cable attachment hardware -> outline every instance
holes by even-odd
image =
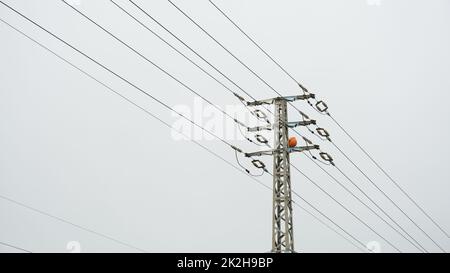
[[[243,151],[239,148],[232,145],[231,144],[231,148],[235,150],[236,152],[243,153]]]
[[[322,101],[318,101],[315,105],[316,109],[320,112],[324,113],[327,112],[328,108],[327,104],[326,103]]]
[[[303,112],[299,110],[297,111],[299,112],[301,116],[303,121],[305,122],[310,121],[312,121],[308,115]],[[306,129],[311,133],[314,134],[314,131],[311,129],[310,129],[308,125],[306,125]],[[315,120],[314,119],[314,123],[311,123],[317,127],[317,124]]]
[[[302,84],[298,83],[299,87],[302,89],[303,93],[308,94],[306,93],[310,93],[308,89],[303,86]]]
[[[319,150],[320,149],[319,145],[315,145],[312,141],[307,138],[303,136],[302,137],[306,144],[306,147],[310,148],[306,150],[311,155],[313,159],[317,159],[318,158],[314,156],[311,152],[311,150],[315,150],[315,149]]]
[[[233,119],[234,121],[235,122],[242,127],[247,128],[245,129],[249,130],[249,127],[247,125],[235,118]]]
[[[254,166],[259,169],[265,169],[266,167],[264,163],[260,160],[255,159],[251,161]]]
[[[263,136],[259,134],[256,134],[255,136],[256,140],[260,143],[268,145],[266,144],[268,144],[268,140]]]
[[[327,139],[327,140],[331,142],[330,135],[327,130],[326,130],[323,128],[316,128],[316,132],[322,137]]]
[[[251,114],[256,117],[256,118],[260,120],[264,120],[267,124],[271,124],[271,123],[267,117],[267,114],[262,111],[258,109],[254,109],[256,110],[251,111]]]
[[[257,118],[258,117],[260,119],[267,119],[267,115],[262,111],[258,109],[255,109],[253,112]]]
[[[259,169],[263,169],[262,173],[260,174],[252,174],[252,172],[247,168],[240,163],[238,156],[238,152],[242,152],[241,151],[240,149],[235,147],[236,146],[231,146],[234,150],[235,148],[235,156],[237,163],[245,172],[251,176],[256,177],[258,177],[264,175],[264,173],[268,173],[267,168],[266,170],[265,165],[262,161],[258,160],[253,160],[252,162],[255,167]]]
[[[329,162],[331,165],[335,166],[334,161],[333,163],[333,159],[328,153],[324,152],[320,152],[319,154],[321,158],[325,161]]]
[[[302,84],[298,83],[299,86],[302,90],[304,95],[307,95],[311,94],[308,89],[303,86]],[[308,98],[307,100],[306,100],[308,104],[312,107],[314,107],[312,103]],[[312,98],[315,99],[315,98],[316,97]]]
[[[307,144],[312,145],[313,145],[313,142],[307,138],[303,136],[302,137],[303,139]]]
[[[306,121],[290,122],[286,123],[287,127],[292,128],[299,127],[297,126],[302,126],[315,125],[316,124],[316,120],[308,120]]]
[[[235,96],[241,101],[246,103],[246,101],[243,97],[238,94],[233,92],[234,96]]]
[[[268,125],[270,126],[262,126],[252,127],[248,128],[248,132],[257,132],[265,130],[271,131],[272,130],[272,126]]]
[[[301,116],[302,116],[303,120],[310,120],[310,117],[306,114],[303,112],[299,110],[298,111]]]

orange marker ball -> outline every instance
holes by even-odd
[[[297,146],[297,141],[296,137],[290,137],[288,141],[288,145],[291,149],[292,148]]]

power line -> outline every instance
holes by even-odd
[[[173,79],[189,90],[220,111],[225,115],[234,121],[237,122],[234,118],[207,99],[202,96],[197,92],[166,71],[133,48],[106,29],[78,10],[63,0],[61,1],[67,5],[94,24],[124,45],[153,65]],[[175,5],[169,0],[169,2],[177,8],[181,12],[186,16],[195,24],[199,27],[213,39],[220,44],[217,40],[208,33],[185,13]],[[436,244],[437,244],[427,233],[426,235]],[[232,53],[222,46],[227,52]],[[424,232],[416,223],[414,224],[417,226]],[[262,81],[266,82],[257,75]],[[248,68],[245,64],[241,62],[244,65]],[[412,220],[409,216],[407,217]],[[389,198],[391,201],[393,200]],[[442,248],[438,245],[441,249]]]
[[[362,249],[368,250],[365,244],[347,231],[340,225],[326,215],[316,207],[310,203],[310,202],[305,199],[294,190],[291,191],[295,195],[325,218],[336,226],[346,234],[361,245],[363,247],[362,248],[353,243],[353,242],[335,230],[325,223],[319,218],[308,211],[294,200],[292,202],[297,206],[301,208],[306,212],[315,218],[329,228],[335,232],[347,241],[356,247],[363,252],[366,252]],[[270,172],[269,175],[273,176]],[[302,174],[306,177],[303,173]]]
[[[396,232],[418,249],[418,250],[427,252],[427,250],[409,233],[396,221],[379,205],[367,194],[340,168],[331,160],[328,164],[319,160],[310,152],[309,152],[311,156],[305,155],[311,161],[325,173],[335,182],[356,199],[367,208]],[[405,235],[395,228],[375,211],[358,197],[349,189],[344,185],[335,177],[318,163],[317,161],[328,166],[332,166],[336,168],[347,180],[351,182],[354,187],[355,187],[373,204],[385,215],[409,237],[408,239]],[[314,134],[312,130],[307,127],[310,132]],[[330,142],[332,141],[328,138],[327,138]],[[413,239],[414,243],[411,241]]]
[[[285,69],[270,55],[257,43],[245,32],[224,12],[216,5],[213,1],[209,0],[210,3],[227,19],[245,36],[257,47],[273,62],[289,77],[298,84],[297,80]]]
[[[228,53],[248,70],[260,80],[267,86],[275,92],[280,95],[282,95],[276,90],[252,69],[248,66],[213,36],[201,26],[191,17],[185,12],[170,0],[167,1],[173,6],[190,21],[201,30],[209,37],[214,41]],[[381,193],[387,197],[390,202],[391,202],[423,233],[440,249],[444,252],[446,251],[427,233],[408,215],[389,197],[387,196],[385,192],[380,189],[372,180],[365,175],[369,180]],[[297,111],[300,111],[295,105],[291,104]],[[358,170],[361,169],[357,166]],[[341,153],[343,151],[339,149]],[[297,134],[299,133],[295,131]]]
[[[249,110],[251,114],[255,116],[259,119],[255,113],[249,109],[244,98],[238,94],[233,91],[227,86],[222,82],[216,78],[191,59],[181,52],[166,40],[159,35],[145,24],[134,16],[113,0],[110,0],[114,5],[144,28],[163,42],[207,75],[213,79],[221,85],[236,97],[237,97],[242,104]],[[200,54],[165,26],[146,11],[138,5],[132,1],[130,1],[134,6],[150,19],[157,24],[189,50],[202,60],[231,83],[240,90],[253,100],[257,100],[249,92],[245,90],[228,76]],[[272,114],[272,112],[266,106],[265,108],[268,112]]]
[[[381,208],[364,192],[344,173],[337,167],[340,172],[367,198],[379,209],[393,222],[405,233],[411,238],[414,242],[413,242],[403,234],[400,232],[381,216],[357,196],[328,171],[317,163],[316,161],[307,155],[305,156],[312,161],[316,165],[324,172],[334,181],[344,189],[351,195],[367,208],[390,227],[419,250],[427,252],[425,248],[418,242],[406,231],[393,219]]]
[[[99,62],[69,43],[59,37],[24,15],[10,6],[6,4],[2,1],[0,1],[3,5],[7,7],[31,23],[50,35],[66,45],[85,57],[95,63],[101,67],[105,70],[112,74],[137,90],[155,101],[159,104],[172,111],[184,119],[201,129],[208,133],[212,136],[225,144],[230,147],[234,149],[234,146],[225,140],[219,137],[210,131],[204,128],[180,113],[176,111],[166,103],[165,103],[144,90],[131,82],[125,78]]]
[[[363,248],[353,242],[333,228],[311,212],[309,211],[304,207],[297,203],[297,202],[293,201],[294,205],[297,206],[311,216],[338,235],[354,246],[362,252],[366,252],[368,250],[367,249],[363,242],[359,240],[349,233],[334,221],[325,215],[319,210],[318,210],[308,202],[302,198],[301,199],[328,220],[340,229],[358,243],[363,246]]]
[[[429,234],[400,207],[392,198],[388,196],[386,192],[381,189],[358,165],[333,141],[328,137],[326,138],[346,159],[381,193],[399,210],[400,210],[403,215],[408,218],[408,220],[414,224],[420,231],[438,247],[441,251],[446,252]],[[378,207],[380,207],[368,197],[368,195],[363,192],[342,170],[333,164],[334,167],[336,168],[353,184],[373,203]],[[404,232],[416,242],[418,242],[414,238],[401,227],[400,227]],[[384,214],[386,214],[392,221],[393,219],[389,215],[382,210]],[[311,133],[317,136],[312,130],[308,128]],[[331,117],[330,113],[326,111],[326,115]],[[316,125],[317,129],[319,127]],[[305,92],[308,93],[308,91]]]
[[[206,102],[218,110],[234,122],[239,126],[244,126],[248,128],[245,124],[241,122],[204,97],[190,87],[174,76],[166,70],[149,59],[141,53],[131,46],[119,38],[89,17],[71,5],[64,0],[60,0],[65,4],[71,8],[80,15],[98,27],[116,40],[122,44],[149,63],[151,64],[191,92],[201,98]],[[237,153],[238,149],[241,152],[240,150],[215,134],[207,130],[203,127],[195,123],[191,120],[186,118],[179,113],[176,112],[173,108],[169,107],[169,111],[170,110],[174,112],[183,117],[190,122],[197,125],[198,127],[212,135],[216,138],[227,144]],[[261,175],[266,171],[264,169]],[[240,165],[239,160],[237,160],[239,165]],[[247,169],[243,168],[249,173]]]
[[[279,93],[268,83],[252,69],[248,66],[234,54],[229,50],[220,42],[213,36],[201,26],[186,13],[176,5],[170,0],[167,1],[195,25],[201,30],[216,43],[229,54],[248,70],[267,86],[271,89],[276,92],[281,96],[281,94]]]
[[[438,247],[441,251],[446,252],[433,238],[416,223],[409,215],[392,200],[378,185],[376,185],[372,179],[354,163],[338,146],[334,145],[354,166],[354,167],[358,169],[361,174],[380,192],[399,210],[401,211],[403,215],[404,215],[424,234]],[[334,142],[331,143],[334,144]]]
[[[139,6],[135,3],[133,1],[129,1],[144,13],[151,19],[157,23],[174,37],[177,39],[199,56],[203,59],[205,58],[203,58],[183,41],[179,38],[176,36],[169,30],[158,21]],[[149,29],[149,28],[133,16],[128,12],[121,7],[112,0],[110,1],[114,4],[144,27],[153,33],[155,33]],[[220,43],[219,42],[208,33],[208,35],[218,43]],[[231,54],[233,54],[226,49],[227,48],[223,48],[226,50]],[[199,25],[194,22],[197,26],[201,28]],[[297,131],[296,133],[300,135]],[[183,14],[187,15],[183,12]],[[202,28],[202,30],[206,31]],[[402,236],[404,235],[400,233]]]
[[[176,5],[170,0],[167,1],[173,6],[190,21],[196,26],[211,39],[223,49],[231,56],[243,66],[257,78],[264,84],[277,94],[282,97],[282,94],[278,91],[251,68],[246,64],[239,58],[220,42],[213,36],[201,26],[186,13],[180,8]],[[289,104],[295,109],[300,112],[300,109],[296,108],[298,107],[291,103]],[[295,129],[294,132],[295,132],[300,135]],[[132,0],[129,1],[132,2]]]
[[[423,233],[437,246],[444,252],[446,251],[435,241],[408,215],[379,187],[377,186],[361,168],[357,166],[355,162],[329,137],[329,135],[324,138],[320,137],[312,130],[307,126],[308,131],[323,141],[327,140],[329,142],[359,171],[368,181],[392,203]],[[334,164],[330,164],[334,167],[349,181],[372,203],[380,210],[405,233],[409,237],[417,244],[426,252],[428,251],[412,236],[402,227],[383,209],[376,203],[340,168]],[[335,178],[328,172],[314,161],[314,163],[324,171],[330,177],[337,182]],[[317,131],[325,129],[319,128],[317,124],[315,124]],[[331,116],[327,111],[325,115]],[[310,92],[306,90],[306,94]],[[303,89],[305,88],[300,85]],[[317,160],[314,156],[312,157]],[[407,240],[411,243],[413,242]],[[401,234],[405,239],[405,237]]]
[[[417,244],[426,252],[428,251],[424,248],[421,244],[402,227],[383,209],[358,186],[344,171],[335,164],[330,164],[334,167],[349,181],[372,203],[380,210],[405,233],[409,237]],[[322,140],[326,140],[332,144],[352,165],[382,193],[392,202],[392,200],[388,197],[386,193],[379,188],[360,167],[358,167],[354,161],[328,136],[324,139],[318,136],[314,131],[307,127],[310,133]],[[315,164],[323,170],[330,177],[337,182],[335,178],[328,172],[320,166],[313,160]],[[404,211],[394,203],[394,204],[408,219],[412,221],[412,219],[407,215],[406,215]],[[424,234],[430,239],[435,243],[428,234]],[[323,129],[315,125],[317,129]],[[425,232],[419,226],[417,227],[422,230],[420,231]],[[416,225],[417,226],[416,222],[412,222]],[[308,157],[311,161],[313,159]],[[313,158],[317,160],[314,156]],[[411,243],[413,242],[407,240]]]
[[[328,115],[332,120],[351,140],[370,160],[400,191],[441,231],[449,238],[450,238],[449,234],[418,204],[388,173],[362,146],[359,142],[355,140],[349,132],[330,114]],[[229,21],[246,37],[259,49],[275,64],[290,78],[297,84],[301,86],[301,84],[277,61],[265,50],[252,38],[233,20],[221,9],[211,0],[208,1]]]
[[[0,22],[1,21],[41,47],[45,49],[60,59],[85,75],[92,79],[120,97],[138,108],[146,113],[164,124],[170,128],[173,127],[167,123],[144,108],[138,105],[132,101],[110,87],[97,79],[88,73],[72,63],[49,48],[44,45],[0,18]],[[147,252],[147,251],[111,237],[73,223],[62,218],[55,216],[43,211],[24,204],[12,199],[5,196],[0,195],[0,198],[41,214],[73,226],[88,232],[102,237],[107,239],[132,248],[141,252]],[[230,163],[222,157],[211,150],[197,141],[191,139],[191,141],[195,143],[212,154],[233,166],[236,168],[233,164]],[[182,133],[181,130],[177,132]],[[240,169],[237,170],[241,171]]]
[[[166,40],[157,33],[144,24],[134,16],[122,7],[115,2],[114,0],[110,0],[113,4],[123,12],[133,19],[139,24],[155,36],[165,44],[171,48],[173,50],[183,57],[203,72],[234,95],[236,95],[237,94],[221,81],[215,77],[210,73],[203,68],[185,54],[183,53]]]
[[[164,106],[168,107],[169,109],[173,110],[171,107],[141,89],[114,72],[105,66],[98,62],[79,50],[63,40],[27,17],[13,8],[2,1],[0,1],[3,5],[10,9],[19,15],[23,18],[32,23],[52,36],[65,44],[97,64],[105,69],[123,80],[133,86],[137,89],[140,90],[148,96]],[[47,213],[31,207],[3,196],[0,197],[32,210],[47,216],[53,218],[71,225],[89,232],[116,242],[133,248],[142,252],[147,252],[141,249],[113,238],[97,232],[83,227],[61,218],[51,215]],[[36,41],[11,25],[6,22],[7,21],[2,20],[2,22],[13,28],[21,33],[26,36],[33,41],[46,48],[46,47]],[[233,146],[221,138],[220,138],[218,138],[228,145]],[[200,126],[204,130],[207,132],[210,132],[208,131]],[[179,114],[181,116],[185,118],[183,115]],[[186,118],[189,122],[190,120]],[[214,136],[216,135],[210,133]],[[195,123],[191,121],[192,123],[197,124]]]
[[[191,22],[196,26],[210,38],[223,49],[242,65],[261,81],[267,86],[279,95],[281,96],[281,94],[266,81],[240,59],[233,53],[220,42],[206,30],[196,22],[196,21],[180,8],[176,5],[170,0],[167,1],[173,6]],[[301,111],[294,105],[293,106],[297,111]],[[294,130],[296,133],[300,135],[296,130]]]
[[[173,37],[181,43],[193,53],[200,58],[217,72],[227,79],[230,82],[252,99],[257,100],[249,92],[245,90],[205,58],[170,30],[141,7],[131,0],[129,2],[131,3],[144,14],[154,22],[157,24]],[[193,64],[204,72],[209,76],[212,77],[223,86],[239,98],[240,96],[235,93],[211,75],[190,59],[184,54],[180,52],[169,43],[157,34],[142,22],[114,1],[114,0],[110,0],[113,4],[130,17],[138,23],[169,46],[184,57]],[[266,110],[273,115],[273,113],[266,106]],[[298,135],[301,136],[298,131],[294,129],[293,131]],[[298,108],[297,111],[301,112]],[[242,103],[242,98],[240,98],[240,99]],[[278,93],[280,96],[282,94]],[[247,107],[247,105],[243,104]],[[250,111],[252,114],[254,113]]]
[[[215,108],[229,118],[235,122],[239,124],[244,124],[238,121],[226,112],[206,98],[177,78],[170,73],[159,65],[154,62],[148,58],[131,46],[119,38],[99,24],[89,17],[71,5],[64,0],[60,0],[65,4],[71,8],[76,12],[89,21],[98,27],[119,42],[128,48],[136,54],[165,74],[191,92]]]
[[[351,234],[349,233],[334,221],[324,214],[309,202],[299,195],[296,191],[292,191],[294,194],[295,195],[307,204],[324,217],[328,220],[334,224],[340,229],[343,231],[354,240],[360,244],[363,248],[367,249],[365,244],[360,240],[356,238]],[[294,200],[293,204],[298,206],[298,202],[297,204]],[[348,242],[348,239],[347,240]]]
[[[150,19],[162,28],[174,38],[178,41],[193,53],[207,64],[226,79],[250,98],[255,101],[257,99],[233,80],[204,57],[200,54],[184,41],[176,35],[159,21],[132,0],[128,1],[135,6],[139,10]],[[152,33],[154,33],[143,23],[134,16],[132,15],[119,5],[112,0],[110,0],[111,2],[141,25]],[[265,107],[265,108],[269,113],[273,114],[269,108]]]
[[[4,242],[0,242],[0,246],[1,245],[11,248],[21,251],[28,253],[32,253],[32,252],[23,248],[12,245]]]
[[[309,181],[322,191],[324,193],[341,207],[345,210],[361,223],[378,236],[386,242],[396,250],[401,253],[402,251],[396,246],[382,235],[376,231],[369,225],[359,217],[340,202],[334,197],[325,190],[313,180],[303,172],[295,166],[291,164],[292,167]]]
[[[447,238],[450,238],[449,234],[424,210],[395,180],[386,172],[384,168],[382,168],[380,164],[360,145],[348,132],[332,115],[329,115],[330,117],[334,122],[352,141],[355,145],[357,145],[360,150],[376,165],[378,169],[382,171],[395,186],[414,204],[431,222],[447,236]]]
[[[253,96],[244,89],[215,66],[209,61],[201,55],[176,35],[152,16],[133,1],[129,0],[130,3],[132,4],[144,14],[153,21],[157,24],[173,37],[187,48],[198,57],[201,59],[217,72],[225,78],[230,82],[236,87],[243,92],[249,97],[254,100],[257,100]],[[130,14],[131,13],[125,12],[130,16],[136,21],[147,29],[149,29],[147,26]],[[122,10],[125,11],[120,5],[116,4],[113,0],[109,0]]]
[[[180,12],[194,24],[223,49],[242,65],[254,75],[267,86],[280,96],[283,95],[275,89],[269,84],[260,76],[252,69],[248,66],[234,54],[229,50],[221,43],[207,31],[194,20],[187,14],[172,2],[169,0],[170,3]],[[151,19],[163,28],[170,34],[197,55],[211,65],[210,63],[205,60],[202,56],[195,51],[183,41],[175,35],[150,15],[138,5],[131,0],[129,0],[130,2],[145,14]],[[293,104],[289,103],[292,106],[301,114],[304,120],[304,113]],[[296,129],[292,129],[298,136],[303,137]],[[268,110],[271,114],[270,110]],[[309,104],[309,99],[308,102]]]
[[[72,222],[46,212],[35,208],[5,196],[1,195],[0,194],[0,198],[7,201],[15,204],[22,207],[40,214],[72,226],[87,232],[106,239],[115,242],[119,244],[136,250],[140,252],[148,252],[138,247],[136,247],[130,244],[114,238],[110,236],[104,234],[93,230],[74,223]],[[1,19],[0,19],[3,23],[9,24]]]
[[[256,100],[254,96],[253,96],[241,87],[221,71],[209,61],[196,51],[184,41],[176,35],[159,21],[156,19],[145,10],[134,2],[132,0],[128,1],[131,3],[139,10],[173,37],[181,43],[193,53],[200,58],[211,67],[220,74],[237,87],[253,100]],[[113,0],[110,0],[113,4],[147,30],[151,33],[157,37],[170,47],[189,61],[204,72],[209,76],[214,78],[218,82],[239,98],[240,96],[235,93],[227,87],[225,86],[210,74],[203,69],[184,54],[182,53],[172,45],[157,34],[141,21],[134,16]],[[293,130],[297,135],[302,136],[297,130],[293,129]],[[273,114],[270,109],[266,108],[269,113]],[[302,112],[298,108],[297,109],[301,114]],[[277,94],[281,96],[281,94],[277,92]],[[244,102],[242,103],[248,108]],[[250,111],[252,114],[254,113]]]
[[[429,234],[428,234],[403,210],[378,186],[376,184],[339,146],[330,138],[328,137],[325,139],[330,142],[362,175],[380,192],[393,204],[417,227],[436,245],[444,252],[443,248],[433,240]],[[331,164],[348,180],[372,203],[379,209],[404,232],[417,244],[426,252],[427,252],[425,248],[415,239],[402,227],[383,209],[358,186],[343,170],[334,164]],[[336,181],[336,179],[329,174],[326,170],[314,162],[329,176]],[[315,134],[315,132],[308,127],[307,128],[311,133],[320,139],[324,140]],[[316,125],[317,129],[322,129],[320,128]],[[408,241],[412,243],[409,239]]]
[[[158,25],[189,50],[203,61],[210,67],[217,72],[226,79],[237,88],[253,100],[257,99],[253,96],[246,90],[229,77],[222,71],[214,65],[208,60],[200,54],[184,41],[176,35],[159,21],[151,15],[145,10],[131,0],[128,1],[135,6],[139,10],[150,19]],[[113,0],[110,0],[113,4],[130,17],[150,32],[155,35],[159,38],[160,36],[153,31],[146,25],[141,21],[127,11]],[[173,47],[169,42],[163,41],[167,44],[172,48],[178,52],[180,52]],[[198,67],[196,63],[186,57],[193,64]],[[272,112],[266,107],[265,109],[272,114]],[[235,96],[237,94],[230,90]],[[185,58],[185,53],[181,55]],[[205,69],[200,69],[203,71]],[[241,100],[243,99],[237,97]]]
[[[0,18],[0,20],[7,25],[30,40],[49,52],[85,75],[98,83],[120,97],[138,108],[165,125],[172,128],[170,125],[144,108],[138,105],[110,87],[97,79],[90,74],[80,68],[69,61],[52,50],[23,32],[8,23]],[[70,223],[65,220],[27,206],[16,201],[8,198],[7,200],[30,209],[39,213],[55,219],[75,226],[89,232],[93,232],[88,229],[82,228],[81,226]],[[213,155],[217,157],[232,167],[241,172],[245,174],[245,172],[234,165],[219,155],[200,143],[194,140],[190,140]],[[364,244],[344,229],[334,221],[319,210],[311,205],[308,201],[299,196],[301,199],[312,207],[331,222],[348,235],[360,243],[364,248]],[[322,220],[298,204],[294,203],[296,205],[318,220],[319,222],[324,223]],[[269,190],[273,190],[263,183],[256,179],[252,177],[251,178],[256,182]],[[333,228],[332,230],[350,243],[354,245],[354,243],[344,236],[335,230]],[[110,239],[109,236],[102,236],[102,237]],[[326,226],[331,229],[327,224]],[[21,15],[21,16],[26,18],[25,16]],[[0,2],[4,4],[1,0]],[[114,241],[119,242],[114,239]],[[178,132],[182,133],[181,131]]]

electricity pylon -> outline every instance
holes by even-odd
[[[299,100],[306,100],[310,98],[314,98],[314,94],[307,94],[307,95],[280,97],[260,101],[248,102],[248,106],[257,106],[266,104],[270,105],[274,105],[275,110],[274,115],[275,119],[273,125],[264,127],[249,128],[249,131],[262,130],[274,130],[274,144],[271,150],[255,152],[246,154],[247,157],[269,155],[273,155],[273,203],[272,240],[272,252],[281,253],[289,253],[294,252],[294,245],[292,211],[292,197],[290,167],[290,153],[295,152],[302,152],[314,149],[319,149],[319,145],[289,147],[289,128],[293,128],[299,126],[305,126],[317,123],[313,120],[289,122],[288,119],[287,103]]]

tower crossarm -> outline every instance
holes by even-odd
[[[303,126],[314,125],[316,124],[316,120],[308,120],[304,121],[300,121],[292,122],[288,122],[287,125],[289,128],[294,128],[299,126]]]
[[[314,99],[315,97],[315,95],[311,93],[307,94],[301,95],[288,96],[282,97],[277,97],[269,99],[257,101],[247,102],[247,105],[250,106],[271,105],[276,101],[285,100],[283,101],[292,102],[298,100],[303,100]]]
[[[284,150],[285,149],[272,149],[270,150],[260,151],[248,153],[245,153],[246,158],[247,157],[260,156],[271,156]],[[320,149],[320,146],[318,145],[315,145],[311,146],[301,146],[289,148],[288,147],[286,151],[289,153],[298,152],[303,152],[311,150],[316,150]]]

